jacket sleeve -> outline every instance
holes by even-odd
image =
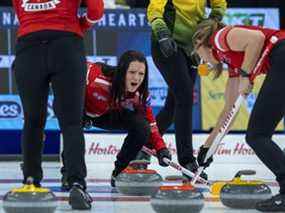
[[[234,68],[230,66],[228,68],[228,74],[229,78],[233,78],[241,76],[240,75],[238,69]]]
[[[211,7],[211,12],[209,16],[211,18],[215,18],[219,20],[220,22],[225,14],[227,8],[227,4],[226,0],[212,0],[210,1]]]
[[[156,124],[156,121],[151,108],[152,107],[148,106],[146,108],[146,118],[150,125],[151,130],[151,134],[148,143],[150,145],[157,151],[161,150],[162,148],[166,148],[166,146],[159,132],[158,128]]]
[[[149,23],[151,23],[154,19],[159,18],[163,19],[164,9],[167,2],[167,0],[150,0],[150,2],[147,9],[147,18]]]
[[[85,15],[81,17],[80,18],[80,25],[83,32],[85,32],[90,28],[97,22],[102,18],[104,11],[104,5],[103,0],[85,0],[85,2],[87,6],[87,11]]]

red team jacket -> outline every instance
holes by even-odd
[[[87,63],[88,68],[87,75],[85,103],[85,110],[87,115],[91,117],[98,117],[108,112],[111,108],[111,102],[112,102],[110,94],[110,90],[112,85],[112,81],[111,77],[105,76],[102,72],[100,64],[92,63]],[[166,147],[162,138],[158,130],[154,116],[151,107],[147,104],[145,112],[145,117],[149,123],[151,130],[151,134],[149,143],[151,144],[156,151]],[[135,94],[131,94],[126,98],[122,102],[120,107],[125,108],[132,110],[140,107],[139,100],[139,95],[137,91]],[[114,108],[111,109],[114,110]]]
[[[234,27],[232,26],[226,26],[215,33],[210,39],[210,43],[213,47],[213,54],[216,59],[224,63],[228,64],[229,70],[229,77],[235,77],[239,76],[239,68],[241,68],[244,56],[244,52],[230,50],[230,49],[226,40],[227,33]],[[259,61],[261,62],[259,68],[254,72],[256,73],[251,73],[251,80],[254,80],[255,77],[260,74],[266,74],[270,66],[269,61],[269,54],[272,48],[278,41],[285,39],[285,31],[282,31],[265,28],[260,27],[248,26],[236,26],[236,27],[249,29],[258,30],[262,32],[265,36],[265,40],[263,48],[261,54],[260,58],[267,47],[267,53],[263,59]],[[275,36],[273,40],[276,43],[272,43],[272,37]]]
[[[81,3],[81,0],[13,0],[13,6],[17,16],[19,20],[20,25],[18,31],[18,37],[34,32],[44,30],[55,30],[72,32],[82,36],[85,31],[89,28],[98,20],[102,17],[104,9],[103,0],[85,0],[87,7],[87,14],[82,17],[78,17],[78,9]]]

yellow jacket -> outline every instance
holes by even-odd
[[[150,24],[154,19],[158,18],[162,18],[164,20],[172,34],[173,37],[177,43],[181,48],[185,49],[188,56],[192,50],[192,37],[198,23],[205,19],[205,11],[207,0],[150,0],[150,3],[147,9],[147,17]],[[211,6],[211,14],[217,14],[223,16],[225,12],[227,4],[225,0],[210,0]]]

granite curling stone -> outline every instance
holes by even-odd
[[[57,201],[56,197],[49,189],[45,188],[36,187],[32,184],[28,184],[21,187],[23,188],[14,189],[5,194],[4,196],[2,205],[5,212],[8,213],[51,213],[55,212],[57,205]]]
[[[150,161],[148,160],[143,159],[141,160],[134,160],[130,162],[127,168],[129,169],[142,170],[147,169],[147,168],[150,163]]]
[[[170,175],[165,177],[165,181],[176,182],[188,183],[189,181],[190,180],[186,177],[182,175]]]
[[[162,177],[154,170],[147,169],[143,170],[126,169],[120,173],[116,178],[116,187],[118,191],[119,192],[126,195],[147,196],[149,196],[156,193],[161,185],[162,185]]]
[[[204,197],[201,192],[199,192],[191,185],[177,185],[175,186],[161,186],[158,191],[155,195],[151,197],[151,205],[153,209],[156,213],[199,213],[202,209],[204,205]]]
[[[272,193],[270,188],[266,184],[261,181],[249,180],[241,180],[241,175],[252,175],[256,172],[252,170],[243,170],[238,172],[233,180],[227,183],[221,188],[220,197],[222,204],[228,207],[238,209],[254,209],[257,202],[268,199],[272,197]]]

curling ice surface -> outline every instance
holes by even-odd
[[[150,204],[149,197],[145,196],[141,197],[135,196],[124,196],[120,194],[114,189],[110,188],[109,176],[101,177],[103,172],[107,167],[103,164],[88,165],[88,189],[91,195],[94,199],[92,210],[87,212],[105,213],[154,213]],[[68,203],[68,193],[60,191],[60,167],[59,163],[43,163],[45,179],[42,186],[51,188],[60,200],[56,213],[81,212],[85,212],[87,211],[72,211]],[[2,206],[3,195],[8,191],[13,188],[22,186],[21,181],[22,176],[19,165],[19,162],[1,162],[0,165],[1,170],[0,181],[0,196],[1,198],[0,213],[4,213]],[[202,213],[254,213],[258,213],[258,211],[252,210],[236,210],[225,207],[219,202],[209,199],[209,193],[204,191],[203,193],[206,198],[205,205],[201,212]],[[273,186],[272,189],[274,195],[278,189],[278,188]],[[112,171],[108,171],[110,175]],[[225,170],[224,172],[229,172]]]

